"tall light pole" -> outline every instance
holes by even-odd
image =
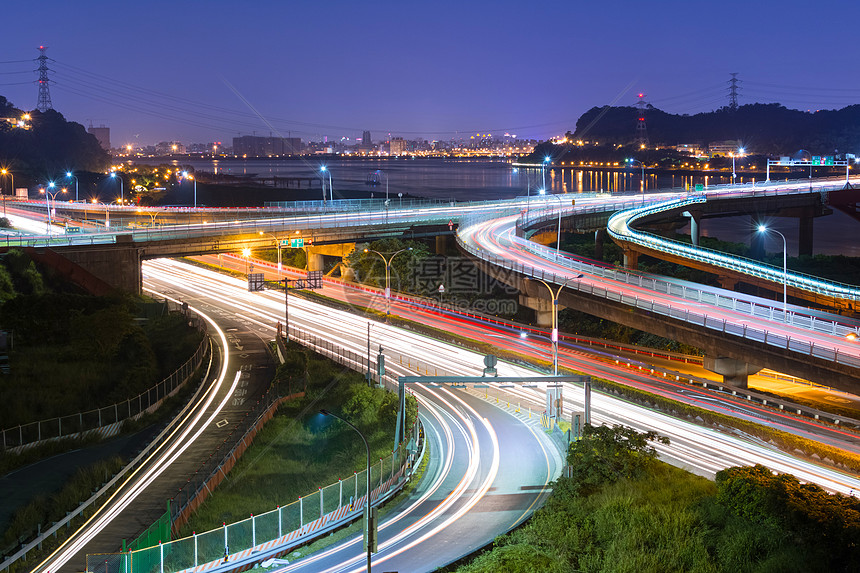
[[[738,149],[737,153],[733,152],[730,153],[732,160],[732,185],[735,186],[736,174],[736,165],[735,158],[739,156],[739,157],[743,157],[744,151],[746,150],[742,147]]]
[[[631,166],[635,163],[639,163],[641,167],[641,182],[642,198],[643,206],[645,201],[645,179],[644,177],[645,173],[644,168],[644,164],[640,161],[633,158],[629,158],[625,161],[631,164]]]
[[[567,279],[555,290],[546,282],[541,279],[529,279],[536,280],[544,284],[549,290],[552,300],[552,331],[551,335],[553,364],[553,375],[558,375],[558,298],[562,289],[566,286],[569,281],[578,279],[584,276],[581,274]]]
[[[0,169],[0,174],[6,175],[8,174],[11,178],[11,191],[12,191],[11,195],[14,195],[15,191],[14,186],[14,176],[11,171],[9,171],[5,168]],[[6,219],[6,194],[4,191],[3,202],[3,210],[4,208],[3,215]]]
[[[771,231],[777,234],[782,238],[783,244],[783,305],[784,319],[787,320],[787,242],[785,236],[780,232],[774,229],[770,229],[762,224],[757,227],[758,232],[766,234],[767,232]]]
[[[50,202],[55,200],[56,196],[61,193],[67,193],[65,188],[60,189],[53,193],[52,193],[47,189],[52,189],[57,185],[52,181],[48,183],[47,188],[40,189],[40,193],[44,193],[46,197],[47,226],[47,232],[50,236],[52,232],[52,221],[51,206]]]
[[[557,233],[557,244],[556,255],[559,256],[560,252],[561,221],[563,201],[559,195],[550,194],[549,196],[559,200],[558,224]],[[539,194],[543,195],[545,194],[545,190],[541,189]]]
[[[76,203],[79,199],[78,190],[78,178],[71,171],[67,171],[69,172],[66,172],[66,178],[71,178],[75,180],[75,199]]]
[[[365,527],[367,535],[367,573],[371,573],[371,566],[372,548],[370,527],[371,491],[370,483],[371,481],[371,463],[369,443],[363,433],[354,425],[347,420],[325,409],[321,409],[320,413],[324,415],[333,417],[341,421],[346,424],[356,432],[361,438],[365,446],[367,454],[366,480],[366,494],[367,494],[365,506]]]
[[[325,181],[325,175],[327,172],[329,179],[329,198],[333,199],[333,191],[331,173],[324,164],[323,166],[320,167],[320,170],[323,174],[323,201],[324,205],[326,204]]]
[[[267,235],[271,237],[275,240],[277,251],[277,268],[279,272],[283,269],[282,268],[281,243],[279,238],[274,235],[261,231],[258,233],[262,236]]]
[[[385,262],[385,280],[386,316],[390,315],[390,270],[391,264],[395,256],[403,252],[412,250],[412,246],[408,248],[402,249],[397,251],[387,258],[381,253],[377,251],[368,249],[364,249],[364,253],[375,253]]]
[[[184,179],[191,179],[193,182],[193,200],[194,208],[198,207],[197,206],[197,190],[196,179],[193,175],[189,175],[187,171],[184,171],[182,174]]]
[[[111,178],[115,178],[119,180],[121,189],[120,205],[124,205],[124,189],[123,180],[121,176],[117,176],[117,174],[114,170],[110,173]]]
[[[546,185],[545,168],[547,164],[551,161],[551,158],[547,155],[541,165],[542,175],[542,180],[543,184],[542,185],[543,189],[546,189]]]

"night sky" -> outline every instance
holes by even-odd
[[[676,114],[708,111],[727,104],[729,72],[738,72],[741,83],[739,103],[778,102],[795,109],[833,109],[860,102],[860,76],[855,69],[858,29],[855,2],[667,1],[540,2],[526,1],[391,2],[287,1],[192,1],[152,2],[13,0],[3,3],[6,18],[0,38],[0,93],[22,109],[36,108],[36,47],[48,46],[53,107],[71,120],[112,127],[112,143],[144,145],[166,140],[193,142],[225,141],[242,134],[298,136],[306,140],[357,138],[367,128],[376,142],[390,134],[408,138],[445,139],[490,133],[544,139],[572,130],[579,115],[593,106],[634,104],[640,90],[654,106]]]

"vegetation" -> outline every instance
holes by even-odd
[[[45,526],[58,521],[88,498],[122,468],[124,463],[121,458],[114,456],[78,470],[60,491],[52,494],[39,496],[26,505],[18,509],[13,515],[0,539],[0,548],[7,548],[16,544],[23,539],[27,539],[35,533],[37,526],[42,525],[44,530]]]
[[[59,177],[73,165],[76,170],[95,171],[105,171],[110,164],[109,154],[101,148],[96,138],[92,135],[80,124],[66,121],[62,114],[54,110],[43,112],[35,111],[30,112],[32,129],[27,130],[13,127],[5,122],[0,123],[0,160],[4,167],[14,171],[16,178],[16,186],[25,186],[30,181],[44,181],[45,177]],[[4,97],[0,95],[0,117],[22,117],[25,112],[17,108]]]
[[[582,439],[572,444],[567,457],[573,474],[558,480],[548,501],[524,526],[495,540],[493,549],[478,556],[473,562],[456,570],[462,573],[507,572],[646,572],[651,571],[752,572],[851,571],[860,556],[860,503],[857,499],[828,494],[816,486],[800,483],[790,475],[775,475],[765,467],[733,468],[718,473],[716,484],[658,461],[649,443],[659,438],[651,432],[643,434],[618,426],[611,428],[586,427]]]
[[[281,395],[307,388],[305,398],[285,402],[257,436],[253,443],[212,496],[201,506],[182,530],[180,536],[203,531],[273,509],[316,491],[319,486],[334,483],[366,467],[366,454],[359,437],[347,425],[319,413],[319,409],[327,409],[349,420],[359,428],[369,441],[373,460],[391,455],[396,418],[397,395],[384,390],[368,387],[363,375],[340,366],[316,354],[308,352],[296,343],[289,343],[287,362],[277,369],[275,382]],[[407,420],[414,420],[417,413],[415,398],[407,397]]]
[[[23,251],[12,250],[0,259],[0,326],[11,334],[12,345],[9,351],[9,372],[0,376],[0,419],[4,428],[52,417],[86,411],[133,397],[159,382],[192,355],[201,341],[201,333],[187,325],[184,316],[178,313],[166,313],[164,305],[126,296],[97,297],[79,293],[74,288],[57,280],[48,272],[42,273]]]
[[[758,104],[741,105],[735,110],[723,108],[690,116],[671,114],[649,106],[646,115],[650,141],[669,144],[709,142],[731,140],[750,142],[755,152],[779,155],[789,155],[801,149],[807,149],[818,155],[833,154],[835,150],[854,149],[860,146],[860,139],[857,134],[860,127],[860,105],[853,105],[837,110],[820,110],[813,113],[789,109],[779,104]],[[607,107],[589,109],[578,119],[574,133],[568,135],[571,141],[588,140],[609,144],[630,144],[635,138],[634,128],[639,112],[634,106]]]

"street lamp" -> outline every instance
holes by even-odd
[[[731,152],[730,155],[732,158],[732,185],[735,185],[736,173],[736,167],[735,158],[739,156],[739,157],[743,157],[744,151],[746,150],[742,147],[738,149],[737,153]]]
[[[251,249],[246,247],[242,249],[242,256],[245,258],[246,262],[246,275],[250,274],[249,265],[249,261],[251,254]]]
[[[785,236],[780,232],[774,229],[771,229],[762,224],[757,227],[758,232],[765,234],[770,231],[771,231],[777,234],[782,238],[783,244],[783,304],[784,320],[787,320],[787,242]]]
[[[117,176],[117,173],[114,171],[110,173],[111,178],[115,178],[119,180],[121,189],[120,205],[124,205],[124,189],[123,180],[121,176]]]
[[[545,167],[551,160],[552,159],[548,156],[547,155],[544,159],[543,163],[541,164],[543,188],[546,189]]]
[[[79,198],[78,193],[78,178],[71,171],[67,171],[69,172],[66,172],[66,178],[71,178],[75,180],[75,201],[77,202]]]
[[[40,189],[40,193],[44,193],[46,197],[47,226],[47,231],[50,236],[52,229],[52,218],[50,201],[54,201],[57,195],[61,193],[67,193],[65,188],[60,189],[53,193],[47,190],[55,188],[55,184],[53,181],[48,183],[47,188]]]
[[[6,175],[8,174],[11,178],[11,186],[12,194],[13,196],[15,191],[14,188],[14,176],[11,171],[9,171],[5,168],[0,169],[0,174]],[[4,218],[6,218],[6,194],[4,191],[3,196],[3,200]]]
[[[333,417],[345,423],[359,435],[364,443],[367,455],[366,478],[365,524],[367,539],[367,573],[371,573],[371,560],[373,547],[371,541],[370,520],[371,498],[371,488],[370,484],[371,480],[371,463],[369,443],[363,433],[354,425],[347,420],[325,409],[321,409],[320,413],[324,415]]]
[[[324,204],[326,203],[325,184],[325,175],[327,172],[329,179],[329,197],[333,199],[333,191],[331,173],[324,164],[323,166],[320,167],[320,170],[323,174],[323,200]]]
[[[189,175],[187,171],[184,171],[182,174],[183,178],[188,179],[192,179],[194,187],[193,192],[193,198],[194,208],[198,207],[197,206],[197,190],[196,179],[193,175]]]
[[[584,276],[581,274],[567,279],[555,290],[546,282],[541,279],[529,279],[536,280],[544,284],[550,292],[552,300],[552,331],[551,335],[553,362],[553,375],[558,375],[558,298],[560,293],[569,281],[579,279]]]
[[[259,232],[260,236],[267,235],[271,237],[275,240],[277,251],[277,268],[279,272],[282,270],[281,244],[280,240],[275,236],[269,233],[265,233],[262,231]]]
[[[383,254],[377,251],[368,249],[364,249],[364,253],[375,253],[385,262],[385,280],[386,316],[390,315],[390,268],[394,257],[400,253],[407,251],[412,251],[412,247],[399,250],[394,253],[387,259]]]
[[[560,195],[556,195],[550,194],[549,196],[559,200],[558,224],[557,233],[557,244],[556,255],[559,256],[560,252],[561,221],[563,202]],[[544,195],[546,190],[542,189],[540,191],[540,195]]]
[[[633,158],[627,158],[626,162],[631,164],[631,167],[635,163],[639,163],[641,167],[641,182],[642,198],[643,206],[645,201],[645,181],[644,177],[645,173],[644,168],[644,164],[640,161]]]

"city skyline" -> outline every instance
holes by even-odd
[[[803,110],[840,108],[860,101],[860,80],[845,74],[843,61],[851,51],[849,22],[831,18],[845,1],[798,16],[799,2],[781,2],[779,9],[729,2],[714,10],[672,2],[639,10],[634,2],[623,2],[620,10],[609,13],[600,6],[551,3],[527,7],[512,2],[418,5],[380,3],[359,6],[345,3],[238,6],[225,2],[169,4],[158,2],[116,7],[100,0],[69,5],[49,0],[39,26],[14,26],[4,34],[4,57],[0,67],[0,93],[23,110],[36,108],[38,46],[46,45],[53,107],[74,122],[110,126],[113,145],[149,145],[165,140],[191,142],[228,141],[240,135],[271,135],[317,141],[359,137],[368,129],[376,142],[395,136],[433,140],[468,139],[472,134],[515,135],[524,139],[548,139],[575,128],[576,119],[594,105],[634,105],[640,92],[656,107],[672,113],[695,113],[727,106],[730,72],[740,74],[739,104],[776,102]]]

